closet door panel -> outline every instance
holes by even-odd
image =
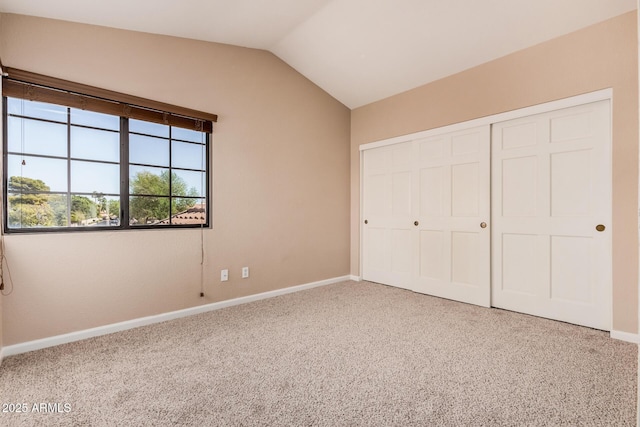
[[[493,253],[492,306],[606,330],[611,328],[611,209],[610,104],[608,100],[494,124],[492,132],[493,226],[492,247]]]

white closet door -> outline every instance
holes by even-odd
[[[414,290],[423,293],[488,307],[490,303],[490,233],[489,229],[490,207],[490,126],[481,127],[450,133],[415,141],[415,156],[416,172],[414,217],[417,221],[415,228],[415,281]]]
[[[490,132],[489,126],[451,132],[427,139],[417,140],[364,151],[363,183],[363,279],[405,288],[432,295],[485,306],[490,304],[490,232],[488,227],[490,198],[489,166]]]
[[[366,223],[363,227],[363,279],[376,282],[411,289],[412,273],[412,204],[413,166],[412,143],[409,142],[365,151],[363,171],[364,188],[363,195],[363,212]]]
[[[492,131],[492,200],[493,216],[492,241],[493,255],[492,306],[606,330],[610,330],[611,261],[611,192],[610,113],[609,100],[495,124]]]

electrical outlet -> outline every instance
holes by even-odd
[[[220,280],[223,281],[228,281],[229,277],[229,274],[228,269],[224,269],[222,270],[221,271],[221,275]]]
[[[249,276],[249,267],[243,267],[242,270],[242,278],[248,278]]]

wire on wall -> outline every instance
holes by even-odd
[[[8,260],[6,256],[4,233],[0,233],[0,294],[4,296],[9,296],[13,292],[14,288],[13,281],[10,270]],[[8,278],[8,282],[6,282],[4,276],[5,266]],[[9,284],[8,290],[5,284],[5,283]]]
[[[9,296],[13,292],[14,288],[13,280],[12,279],[8,260],[6,256],[5,239],[4,231],[0,229],[0,294],[4,296]],[[2,218],[4,214],[4,208],[5,204],[3,199],[4,195],[0,195],[0,218]],[[5,282],[5,266],[6,268],[8,282]],[[10,284],[7,290],[6,283]]]

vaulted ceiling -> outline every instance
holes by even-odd
[[[98,1],[76,0],[0,0],[0,12],[23,14],[196,39],[269,50],[347,106],[355,108],[413,88],[632,10],[637,8],[637,0],[233,0],[120,0]]]

